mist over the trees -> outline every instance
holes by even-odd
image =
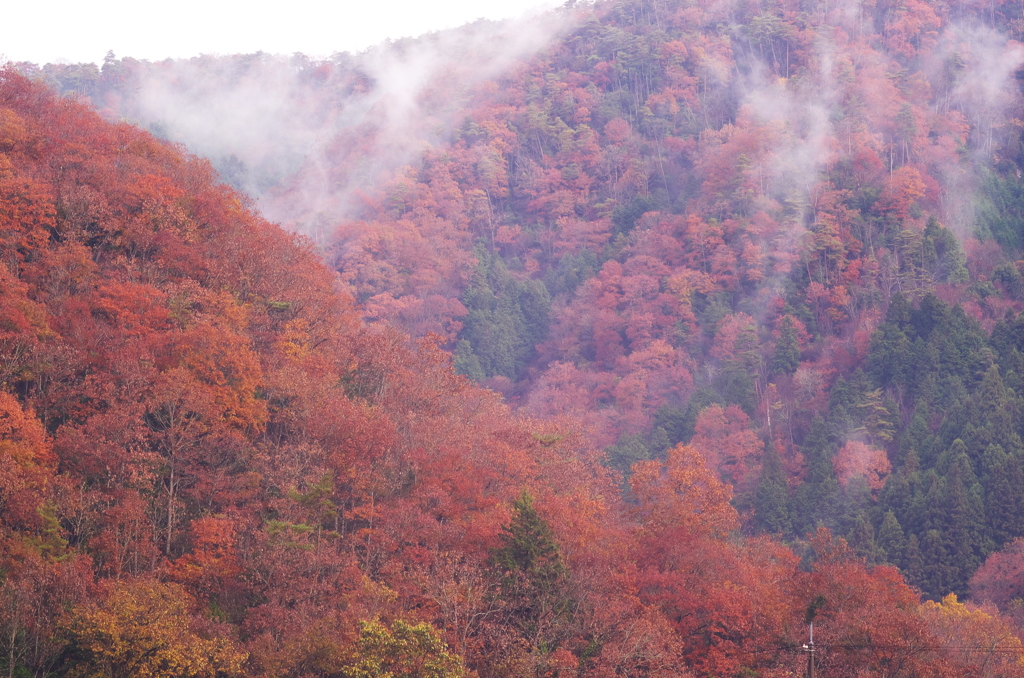
[[[0,74],[0,599],[0,666],[26,675],[507,676],[792,676],[803,671],[806,622],[814,616],[819,675],[1014,676],[1021,672],[1024,505],[1024,13],[1012,3],[946,5],[934,1],[797,3],[612,0],[570,4],[539,19],[476,24],[327,59],[253,54],[148,63],[111,55],[102,66],[16,64]]]

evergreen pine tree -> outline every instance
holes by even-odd
[[[464,339],[460,339],[457,343],[454,355],[453,366],[456,372],[465,376],[474,381],[482,381],[486,376],[478,358],[474,352],[470,343]]]
[[[938,282],[948,282],[952,284],[960,284],[968,281],[969,277],[966,267],[966,257],[955,235],[949,229],[942,226],[935,217],[931,215],[924,230],[922,247],[928,254],[923,263],[924,267],[931,273],[931,278]]]
[[[847,534],[847,542],[865,561],[867,565],[872,566],[880,562],[884,561],[885,555],[876,543],[875,532],[864,511],[860,511],[853,520],[851,529]]]
[[[883,552],[887,562],[900,566],[904,566],[904,556],[907,546],[905,535],[901,526],[893,511],[889,510],[884,517],[877,536],[877,544]]]
[[[535,509],[533,497],[526,491],[513,504],[513,517],[511,523],[503,527],[499,538],[501,545],[493,554],[492,561],[508,575],[524,574],[540,589],[549,590],[565,577],[566,569],[561,560],[560,553],[551,528]]]
[[[910,322],[914,329],[914,334],[919,338],[927,342],[936,328],[940,328],[948,324],[947,317],[950,308],[932,293],[928,292],[921,298],[917,309],[910,310]]]
[[[942,529],[946,526],[947,516],[945,505],[945,487],[937,470],[933,468],[921,474],[921,480],[915,490],[903,522],[908,531],[912,531],[920,535],[931,529]]]
[[[1016,537],[1024,534],[1024,475],[1019,458],[1007,454],[1001,445],[990,444],[984,453],[982,462],[984,470],[983,479],[986,521],[995,546],[999,547]]]
[[[623,434],[616,443],[607,449],[607,466],[621,472],[624,476],[628,477],[634,464],[651,458],[651,450],[643,433]],[[667,443],[662,451],[668,448]]]
[[[924,565],[918,538],[916,534],[911,534],[907,540],[907,545],[904,553],[904,557],[901,567],[909,583],[921,588],[924,576]]]
[[[790,515],[794,530],[799,534],[813,531],[819,524],[834,529],[838,521],[840,504],[839,486],[833,463],[835,449],[828,436],[825,421],[817,415],[812,422],[811,429],[802,446],[802,451],[807,464],[807,475],[804,483],[797,488],[792,501]]]
[[[1014,346],[1000,363],[1002,373],[1004,374],[1004,382],[1018,394],[1024,391],[1024,355]]]
[[[657,426],[652,429],[648,448],[652,457],[664,458],[665,454],[672,446],[667,429]]]
[[[929,427],[929,419],[930,409],[927,401],[919,400],[909,425],[905,427],[899,435],[897,451],[892,460],[894,464],[905,464],[907,459],[910,454],[917,456],[916,450],[924,448],[930,449],[933,436]]]
[[[950,451],[952,456],[945,484],[946,494],[945,501],[948,520],[944,530],[944,544],[948,559],[949,590],[961,596],[966,594],[967,581],[981,563],[984,553],[990,550],[985,547],[983,535],[985,531],[982,492],[973,471],[962,442],[956,441]]]
[[[572,619],[575,602],[571,592],[569,571],[563,562],[551,528],[536,510],[532,496],[525,491],[513,504],[513,517],[509,525],[503,526],[499,539],[501,544],[492,554],[492,562],[502,575],[501,594],[506,606],[506,612],[527,641],[542,653],[553,651],[565,637]]]
[[[883,508],[893,511],[897,516],[907,516],[914,498],[916,488],[920,480],[919,463],[915,449],[910,449],[902,465],[896,472],[889,476],[880,496],[880,503]],[[906,525],[905,519],[902,524]]]
[[[1012,407],[1016,403],[1011,403],[1010,392],[1005,386],[1001,377],[998,365],[992,364],[987,369],[980,385],[971,400],[975,404],[974,414],[978,422],[989,422],[1002,411]]]
[[[938,599],[953,591],[954,574],[950,571],[949,558],[942,533],[936,529],[931,529],[924,533],[920,542],[921,579],[918,584],[925,594],[934,599]]]
[[[890,297],[889,304],[886,313],[885,322],[893,325],[898,329],[902,330],[907,328],[910,323],[911,313],[913,309],[909,301],[902,293],[898,292]]]
[[[459,338],[469,343],[481,369],[486,376],[501,375],[515,380],[536,353],[535,346],[543,340],[548,331],[551,298],[543,283],[537,280],[519,281],[508,271],[502,259],[479,246],[475,251],[479,263],[461,299],[468,312]],[[472,369],[472,365],[463,362],[464,369]]]
[[[785,374],[793,374],[799,366],[800,358],[800,352],[796,327],[791,317],[786,314],[779,322],[779,331],[780,335],[776,343],[775,351],[772,360],[772,368],[776,373]]]
[[[789,500],[788,481],[781,460],[773,443],[769,440],[762,458],[762,471],[754,496],[755,519],[758,530],[774,534],[789,534],[791,527],[788,504]]]
[[[913,371],[913,361],[910,341],[905,333],[894,323],[887,322],[880,325],[872,336],[869,352],[866,361],[867,368],[874,381],[883,387],[892,384],[909,384],[909,377]]]
[[[665,431],[669,448],[681,442],[686,442],[693,434],[693,428],[695,423],[696,415],[690,417],[689,412],[683,410],[677,406],[666,404],[660,407],[654,416],[654,428]],[[696,392],[691,398],[691,402],[699,396]]]

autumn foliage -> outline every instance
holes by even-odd
[[[807,623],[814,616],[819,675],[1017,676],[1020,536],[1024,536],[1024,319],[1024,273],[1007,219],[1022,202],[1010,165],[1023,162],[1018,124],[1002,114],[1017,95],[984,99],[966,73],[989,57],[952,23],[989,9],[919,3],[865,7],[861,17],[832,6],[617,1],[566,8],[567,33],[530,59],[448,98],[450,127],[412,163],[388,169],[317,245],[268,222],[207,163],[124,122],[107,123],[83,101],[62,97],[10,68],[0,71],[0,665],[9,675],[541,677],[791,676],[803,670]],[[339,183],[369,158],[379,129],[346,130],[327,142],[327,173]],[[961,245],[959,193],[975,178],[982,229]],[[310,81],[355,95],[372,85],[333,66],[309,71]],[[310,163],[280,182],[269,197],[297,206],[314,168]],[[107,104],[136,67],[124,60],[104,67]],[[992,5],[1007,21],[1019,36],[1019,7]],[[1016,47],[998,42],[1010,64]]]

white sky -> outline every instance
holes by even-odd
[[[0,35],[0,61],[59,62],[101,62],[109,49],[117,56],[151,60],[188,57],[200,54],[227,54],[256,52],[285,53],[301,52],[310,56],[326,56],[338,51],[358,51],[389,38],[395,39],[458,26],[482,17],[496,19],[513,17],[563,4],[564,0],[289,0],[272,4],[251,0],[168,0],[160,2],[136,0],[16,0],[4,8],[3,24],[6,28]]]

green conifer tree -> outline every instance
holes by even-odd
[[[905,535],[901,526],[893,511],[889,510],[884,517],[877,536],[877,543],[882,551],[887,562],[903,567],[905,565],[904,557],[907,546]]]
[[[796,326],[790,316],[786,315],[779,322],[779,331],[780,335],[776,343],[775,351],[772,360],[772,369],[778,374],[793,374],[799,366],[800,354]]]
[[[486,376],[479,359],[474,352],[470,343],[466,339],[461,339],[457,343],[454,355],[453,366],[456,372],[465,376],[474,381],[482,381]]]
[[[875,537],[875,531],[865,511],[861,510],[855,517],[850,530],[847,535],[847,542],[865,561],[870,567],[885,560],[885,553],[878,547]]]
[[[995,545],[999,547],[1016,537],[1024,534],[1024,470],[1017,455],[1008,455],[1002,446],[990,443],[983,456],[983,481],[985,496],[985,514],[990,533]]]
[[[573,619],[576,602],[571,592],[570,572],[563,562],[553,531],[536,510],[533,497],[526,491],[513,504],[512,522],[502,528],[499,547],[492,553],[492,561],[501,575],[501,596],[505,604],[505,611],[514,625],[535,650],[545,654],[554,650],[565,637]]]
[[[916,534],[911,534],[907,540],[907,545],[904,553],[904,557],[901,567],[909,583],[921,588],[924,575],[924,564],[919,544],[919,540]]]
[[[775,534],[788,534],[791,529],[789,510],[789,492],[786,474],[777,451],[772,441],[768,441],[762,459],[762,470],[754,498],[755,520],[758,529],[764,532]]]
[[[801,447],[807,466],[807,475],[804,483],[797,488],[792,501],[790,515],[794,530],[799,534],[812,532],[819,524],[834,529],[838,523],[840,510],[840,490],[833,463],[835,448],[827,435],[826,424],[820,416],[816,416],[812,422],[810,431]]]
[[[925,594],[934,599],[938,599],[953,591],[955,575],[950,571],[949,560],[949,555],[945,547],[946,543],[942,533],[935,528],[924,532],[920,541],[920,581],[915,582]]]

